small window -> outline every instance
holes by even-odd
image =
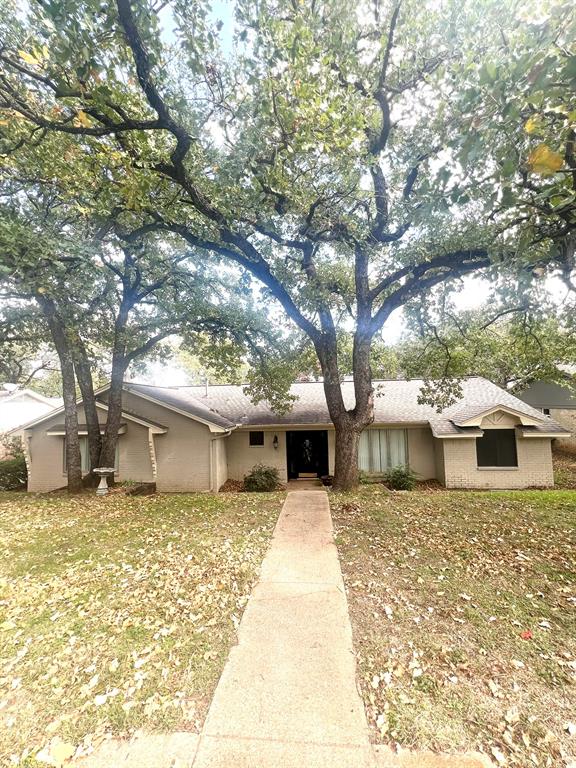
[[[480,467],[518,467],[515,429],[488,429],[484,431],[484,435],[476,440],[477,458],[477,465]]]
[[[264,431],[250,431],[249,436],[249,446],[264,446]]]
[[[549,416],[550,414],[550,409],[548,408],[542,408],[542,413],[545,415]]]

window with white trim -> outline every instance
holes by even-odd
[[[358,462],[359,470],[368,473],[382,473],[395,466],[408,466],[407,430],[401,429],[367,429],[360,435]]]
[[[83,474],[87,474],[90,470],[90,466],[88,446],[88,440],[87,436],[79,436],[80,451],[81,459],[81,470]],[[66,438],[63,439],[63,472],[65,475],[67,471]],[[115,455],[115,472],[119,472],[119,443],[117,440]]]

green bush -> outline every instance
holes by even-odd
[[[0,491],[19,490],[26,488],[27,478],[27,469],[23,455],[18,457],[0,461]]]
[[[277,469],[272,467],[259,464],[252,468],[249,474],[244,477],[244,490],[252,492],[258,492],[273,491],[277,489],[279,484],[279,474]]]
[[[384,475],[384,481],[385,485],[394,490],[412,490],[416,487],[417,477],[409,467],[399,466],[389,469]]]

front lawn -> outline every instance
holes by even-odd
[[[449,751],[481,749],[498,765],[567,767],[576,756],[576,491],[472,492],[423,491],[392,493],[373,485],[353,494],[332,497],[331,503],[350,608],[362,691],[375,740],[410,748]]]
[[[266,549],[284,494],[240,494],[128,497],[116,493],[100,499],[92,493],[74,498],[0,493],[0,765],[36,765],[35,753],[65,742],[65,750],[87,751],[109,733],[128,735],[136,730],[199,730]]]
[[[576,489],[576,455],[571,453],[560,451],[553,451],[554,475],[555,487],[565,489]]]

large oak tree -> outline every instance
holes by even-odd
[[[4,299],[0,319],[0,354],[10,356],[16,342],[25,345],[29,355],[34,357],[34,349],[47,344],[56,351],[60,366],[66,433],[66,458],[69,491],[79,491],[84,483],[78,433],[77,395],[79,390],[86,422],[90,468],[113,466],[122,416],[123,385],[129,368],[156,351],[163,341],[177,333],[192,349],[200,345],[206,355],[226,368],[233,355],[260,353],[265,345],[273,351],[275,335],[267,326],[267,319],[249,309],[249,295],[227,285],[228,280],[189,258],[188,248],[152,234],[142,237],[117,227],[115,219],[95,221],[79,215],[76,207],[64,204],[54,190],[39,192],[37,185],[25,191],[22,187],[0,207],[0,298]],[[96,402],[96,388],[104,382],[108,382],[107,411],[103,435]]]
[[[535,106],[523,99],[515,117],[496,107],[488,83],[498,81],[495,59],[529,88],[533,64],[553,51],[563,72],[573,72],[568,4],[557,0],[543,21],[540,3],[459,0],[350,3],[344,0],[297,3],[292,0],[236,0],[234,41],[222,40],[207,3],[118,0],[107,7],[96,1],[50,0],[34,8],[26,21],[4,20],[6,43],[1,51],[0,102],[6,120],[5,169],[14,176],[25,174],[30,163],[78,191],[108,181],[104,191],[86,204],[109,214],[113,208],[141,221],[141,232],[175,233],[213,258],[230,260],[251,275],[313,344],[322,371],[327,404],[336,432],[335,487],[348,488],[357,482],[357,449],[360,432],[374,419],[370,349],[392,313],[414,298],[471,272],[554,261],[548,241],[563,244],[574,226],[569,214],[557,228],[558,210],[551,197],[546,207],[530,205],[544,176],[562,187],[572,168],[571,116],[562,125],[563,154],[551,144],[549,123],[541,119],[542,141],[527,155],[512,152],[505,172],[512,183],[502,186],[502,154],[507,138],[526,135],[526,104],[539,115],[547,111],[545,95]],[[338,340],[347,333],[352,345],[355,402],[343,401]],[[487,128],[507,119],[496,140]],[[530,47],[530,60],[517,62],[517,52]]]

